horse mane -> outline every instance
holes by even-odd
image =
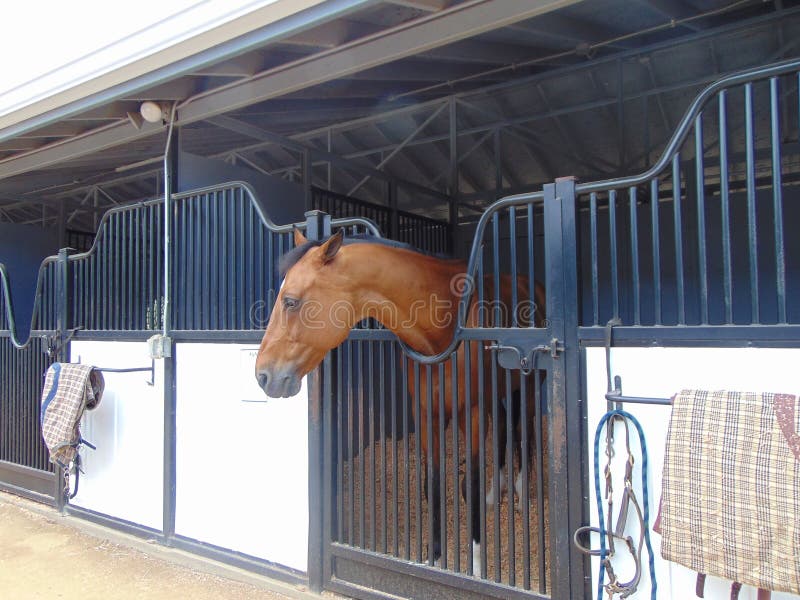
[[[363,243],[377,244],[390,247],[407,250],[422,255],[445,260],[452,257],[443,254],[427,252],[419,249],[407,243],[386,238],[382,238],[367,234],[356,234],[356,235],[345,237],[343,241],[344,245]],[[278,263],[280,278],[283,278],[290,268],[294,266],[310,249],[321,245],[327,240],[317,241],[311,241],[309,240],[289,251],[281,257]]]

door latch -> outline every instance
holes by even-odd
[[[549,353],[552,358],[556,358],[560,352],[564,352],[564,343],[553,337],[549,344],[541,344],[526,351],[515,345],[503,345],[498,342],[485,346],[485,350],[495,350],[497,353],[497,360],[501,367],[508,369],[520,369],[524,375],[527,375],[537,368],[537,359],[540,354],[545,353]]]

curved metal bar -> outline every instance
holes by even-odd
[[[50,256],[43,259],[38,271],[31,322],[28,338],[22,343],[19,338],[10,290],[9,278],[6,266],[0,262],[0,284],[5,302],[5,310],[11,342],[16,349],[25,349],[34,337],[31,333],[40,319],[43,273],[44,268],[49,264],[57,262],[57,256]],[[277,225],[265,214],[256,199],[255,190],[245,181],[233,181],[171,195],[173,200],[179,200],[206,193],[239,187],[245,192],[262,222],[273,233],[289,233],[296,227],[302,229],[307,225],[304,221],[296,224]],[[99,242],[106,233],[106,223],[112,214],[131,211],[144,207],[159,205],[164,202],[164,197],[133,203],[109,209],[103,216],[91,247],[85,252],[70,255],[66,258],[72,262],[89,258],[96,250]],[[330,224],[342,227],[358,225],[365,227],[373,236],[382,237],[380,230],[375,222],[367,218],[355,217],[353,218],[333,219]]]
[[[509,196],[496,201],[485,210],[478,221],[468,262],[466,272],[468,279],[477,285],[482,282],[474,282],[478,264],[478,258],[484,247],[483,239],[486,228],[492,216],[497,212],[508,207],[526,204],[544,199],[544,192],[534,192]],[[398,340],[403,351],[410,358],[423,364],[434,364],[447,359],[459,346],[462,340],[462,333],[465,327],[468,306],[476,287],[473,284],[470,292],[460,297],[454,334],[450,343],[446,349],[436,355],[425,355],[411,348],[401,340]]]
[[[34,303],[31,315],[31,323],[28,336],[25,342],[20,342],[17,329],[10,290],[9,278],[6,266],[0,262],[0,283],[5,303],[5,311],[12,344],[15,348],[22,350],[27,347],[33,338],[32,332],[38,320],[41,301],[42,274],[45,267],[51,263],[56,262],[57,257],[51,256],[45,258],[40,265],[37,277],[37,281],[34,296]]]
[[[760,67],[743,71],[724,77],[706,87],[695,99],[686,112],[658,161],[648,170],[638,175],[623,178],[603,180],[576,185],[576,193],[587,193],[634,186],[644,183],[650,180],[668,166],[676,152],[685,141],[691,130],[696,118],[712,96],[724,89],[753,81],[790,73],[800,69],[800,59],[791,59],[764,67]]]
[[[633,186],[647,182],[669,165],[673,156],[689,134],[697,116],[711,97],[722,90],[733,86],[797,71],[800,67],[800,59],[792,59],[767,66],[746,70],[723,78],[709,85],[700,93],[689,107],[658,161],[648,170],[638,175],[623,178],[603,180],[576,185],[576,193],[586,193]],[[486,226],[491,216],[500,209],[519,204],[524,204],[544,198],[542,192],[510,196],[499,200],[487,208],[482,215],[475,232],[467,270],[468,277],[474,278],[478,253],[483,250],[483,237]],[[400,345],[407,356],[424,364],[433,364],[446,359],[460,345],[466,314],[466,309],[471,295],[462,296],[459,306],[457,321],[453,339],[445,350],[435,355],[424,355],[412,349],[400,340]]]
[[[219,191],[236,187],[241,187],[248,196],[251,203],[263,224],[273,233],[289,233],[296,227],[303,230],[306,226],[305,221],[292,224],[277,225],[265,214],[260,204],[256,200],[256,194],[251,185],[244,181],[236,180],[221,184],[214,185],[183,192],[172,194],[172,201],[181,200],[195,196]],[[98,231],[91,247],[85,252],[73,254],[67,258],[71,261],[75,261],[88,258],[94,251],[105,230],[104,224],[112,214],[131,211],[142,207],[158,205],[164,202],[163,197],[155,199],[133,203],[112,208],[105,212],[98,227]],[[370,219],[359,217],[332,219],[331,224],[339,227],[358,225],[365,226],[375,237],[383,237],[377,224]]]

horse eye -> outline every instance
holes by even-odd
[[[297,299],[289,297],[284,297],[283,302],[284,308],[288,310],[294,310],[299,307],[300,301]]]

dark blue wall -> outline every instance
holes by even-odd
[[[178,173],[178,191],[186,191],[233,181],[244,181],[254,188],[257,200],[269,218],[278,225],[297,222],[304,220],[305,205],[302,186],[262,174],[251,169],[232,165],[218,159],[210,159],[183,152],[179,156]]]
[[[58,234],[56,229],[25,225],[0,223],[0,263],[5,264],[9,274],[14,315],[20,339],[26,339],[29,331],[33,301],[39,267],[43,258],[58,253]]]

